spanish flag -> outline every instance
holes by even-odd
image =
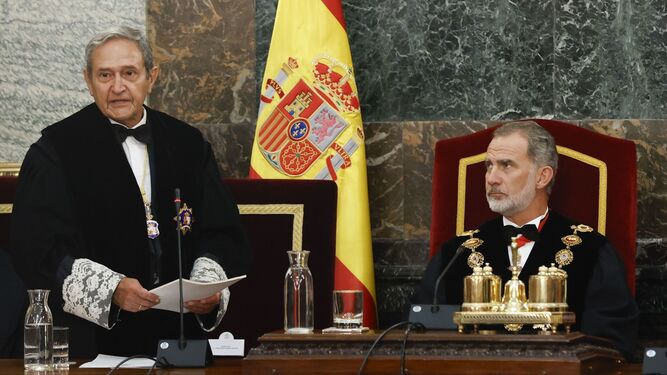
[[[364,291],[364,325],[372,328],[376,327],[376,304],[365,157],[364,134],[351,57],[340,0],[279,0],[271,42],[262,84],[258,117],[251,159],[250,178],[332,179],[337,183],[338,189],[335,280],[335,289],[358,289]]]

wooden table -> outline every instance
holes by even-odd
[[[158,369],[153,371],[153,374],[162,375],[214,375],[241,375],[243,358],[215,358],[213,365],[207,368],[201,369]],[[88,362],[84,360],[78,360],[76,365],[70,366],[69,371],[57,371],[49,373],[48,375],[101,375],[109,373],[109,369],[84,369],[77,367],[82,363]],[[0,359],[0,375],[10,375],[23,374],[23,359]],[[119,369],[113,374],[130,375],[145,375],[148,369]]]
[[[213,374],[228,375],[242,375],[243,359],[231,358],[229,359],[216,359],[214,365],[205,369],[183,369],[157,370],[152,373],[158,375],[209,375]],[[0,359],[0,375],[14,375],[23,373],[23,361],[11,359]],[[103,375],[108,373],[109,369],[81,369],[73,365],[68,372],[57,372],[53,375]],[[619,375],[637,375],[641,374],[641,364],[625,364],[614,374]],[[121,375],[146,375],[147,369],[121,369],[116,372]],[[392,366],[391,368],[387,368],[385,374],[399,374],[397,366]],[[348,373],[356,374],[356,370]],[[79,364],[86,361],[78,361]]]
[[[448,331],[428,331],[411,334],[405,348],[405,367],[410,375],[423,374],[594,374],[639,374],[642,366],[625,364],[620,355],[608,340],[584,335],[578,332],[548,335],[526,334],[464,334]],[[363,334],[329,334],[287,335],[281,332],[265,334],[259,339],[260,345],[250,350],[243,362],[243,375],[282,374],[306,374],[311,375],[356,374],[373,341],[378,337],[379,332],[371,331]],[[404,332],[393,331],[387,334],[376,348],[363,373],[369,375],[399,374]]]
[[[429,331],[411,334],[406,346],[406,368],[409,375],[444,374],[587,374],[634,375],[641,374],[641,364],[628,364],[623,362],[607,340],[591,337],[578,333],[552,335],[480,334],[461,334],[443,331]],[[259,346],[250,350],[246,358],[216,358],[213,365],[204,369],[158,369],[155,374],[203,375],[216,374],[226,375],[299,374],[317,375],[356,374],[369,347],[378,336],[380,332],[371,331],[363,334],[332,334],[286,335],[281,332],[270,333],[261,337]],[[390,332],[373,353],[364,371],[366,375],[400,374],[400,353],[403,336],[402,332]],[[19,359],[0,359],[0,375],[23,374],[23,361]],[[77,366],[87,361],[78,361],[68,372],[53,372],[53,375],[98,375],[107,373],[109,369],[82,369]],[[147,373],[147,369],[118,369],[117,374],[138,375]]]

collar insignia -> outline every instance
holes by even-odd
[[[184,203],[177,215],[174,219],[177,223],[182,235],[184,235],[191,231],[193,222],[194,224],[193,210],[188,207],[186,203]]]

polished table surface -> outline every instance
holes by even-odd
[[[213,365],[204,369],[160,369],[153,371],[153,374],[164,375],[170,374],[173,375],[208,375],[212,374],[229,375],[242,375],[243,360],[240,358],[216,358]],[[0,375],[13,375],[22,373],[23,369],[23,361],[20,359],[0,359]],[[67,374],[78,375],[94,375],[107,374],[110,369],[84,369],[78,368],[78,365],[87,361],[77,361],[77,365],[71,367],[69,371],[63,371],[53,372],[53,375],[63,375]],[[641,364],[624,364],[616,374],[619,375],[636,375],[641,374]],[[147,374],[147,369],[119,369],[115,373],[127,375],[132,375]],[[395,373],[399,373],[398,368]]]

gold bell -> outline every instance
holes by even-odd
[[[500,278],[492,273],[492,269],[487,263],[485,267],[474,267],[472,274],[464,278],[464,295],[462,307],[462,311],[496,311],[500,303]]]

